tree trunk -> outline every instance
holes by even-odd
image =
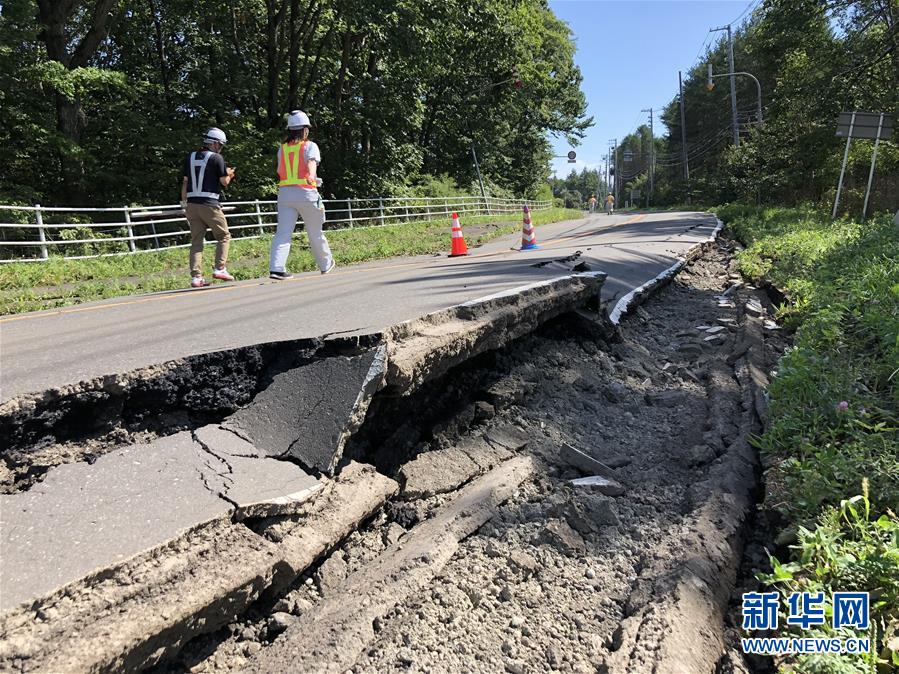
[[[305,109],[307,100],[308,100],[311,92],[313,83],[317,75],[319,62],[325,47],[330,41],[335,31],[337,25],[335,21],[331,26],[326,34],[320,42],[310,69],[308,77],[305,85],[299,107]]]
[[[372,102],[370,94],[373,88],[374,82],[377,75],[377,59],[375,49],[376,46],[373,41],[369,54],[367,68],[368,79],[363,94],[363,103],[366,114],[366,123],[363,140],[363,151],[367,159],[371,156],[372,145],[371,122],[374,115],[371,110]]]
[[[96,0],[93,7],[89,28],[83,36],[77,40],[66,32],[66,28],[76,8],[76,0],[38,0],[38,16],[43,29],[41,33],[50,59],[60,63],[70,70],[86,66],[107,34],[113,16],[112,10],[117,0]],[[61,93],[56,93],[57,129],[76,149],[80,144],[86,121],[80,100],[76,97],[70,100]],[[83,163],[71,148],[63,148],[60,153],[60,163],[62,171],[62,194],[73,203],[79,202],[82,196]]]
[[[311,62],[310,53],[323,5],[319,3],[313,3],[313,11],[305,13],[303,23],[295,34],[297,42],[296,54],[292,58],[291,83],[289,97],[291,109],[295,109],[300,101],[299,92],[300,83],[306,78],[308,68]],[[299,53],[301,49],[303,53],[303,61],[302,68],[299,68]]]
[[[266,47],[267,82],[267,110],[269,126],[273,128],[277,127],[280,117],[278,101],[279,67],[279,29],[284,18],[287,5],[285,0],[281,2],[277,0],[267,0]]]
[[[154,26],[155,42],[160,74],[160,78],[163,86],[165,100],[169,111],[173,111],[173,106],[168,73],[168,69],[162,32],[161,18],[157,8],[155,0],[148,0],[151,15]]]

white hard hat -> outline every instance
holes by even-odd
[[[224,132],[220,129],[216,127],[212,127],[207,130],[204,136],[204,142],[217,142],[223,145],[227,144],[227,138]]]
[[[300,110],[295,110],[289,113],[287,121],[287,126],[289,130],[293,130],[300,129],[304,127],[311,127],[311,123],[307,114]]]

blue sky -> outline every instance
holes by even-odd
[[[639,112],[645,108],[660,108],[672,99],[678,89],[678,70],[687,71],[697,58],[706,39],[717,40],[725,33],[708,34],[709,28],[721,26],[734,21],[751,5],[757,5],[758,1],[742,0],[642,0],[618,1],[593,0],[550,0],[549,5],[558,17],[570,25],[577,45],[575,60],[585,77],[582,87],[588,101],[588,114],[594,116],[594,125],[577,148],[578,162],[570,165],[565,159],[554,159],[552,168],[561,178],[574,168],[580,171],[585,165],[591,169],[598,165],[609,146],[608,139],[621,138],[634,130],[649,114]],[[564,155],[571,149],[563,139],[553,139],[555,155]]]

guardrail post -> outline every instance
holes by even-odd
[[[409,206],[408,201],[404,204],[405,214],[405,221],[408,223],[410,220],[409,210]]]
[[[41,259],[46,260],[49,258],[47,245],[45,245],[46,237],[43,225],[43,220],[42,213],[40,209],[40,204],[36,204],[35,207],[36,223],[38,226],[38,231],[39,239],[42,245],[40,246],[41,254]]]
[[[351,198],[347,198],[347,210],[348,214],[349,226],[351,229],[353,226],[353,218],[351,202]]]
[[[259,234],[261,237],[264,233],[263,226],[261,209],[259,200],[255,198],[254,202],[256,215],[257,224],[259,225]]]
[[[379,196],[379,208],[381,225],[383,226],[385,223],[384,209],[383,198]]]
[[[151,219],[149,223],[150,225],[151,231],[154,237],[154,246],[156,250],[160,250],[159,240],[157,236],[157,232],[155,226],[155,224]]]
[[[123,211],[125,219],[128,236],[128,246],[131,253],[135,252],[135,244],[131,218],[129,208],[127,205],[123,206]]]
[[[449,207],[448,198],[444,199],[445,214],[448,218],[449,214]]]

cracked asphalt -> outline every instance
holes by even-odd
[[[603,214],[538,227],[537,234],[541,250],[519,252],[520,235],[503,236],[475,250],[468,257],[424,256],[388,260],[342,268],[329,275],[301,274],[286,282],[259,280],[217,285],[207,289],[177,291],[108,300],[56,310],[0,318],[3,346],[0,386],[4,400],[115,373],[121,373],[178,358],[261,343],[326,335],[369,333],[456,304],[567,273],[563,264],[542,264],[580,253],[577,262],[609,274],[601,299],[609,303],[655,276],[695,243],[707,238],[716,225],[715,218],[707,213],[652,213],[607,216]]]

